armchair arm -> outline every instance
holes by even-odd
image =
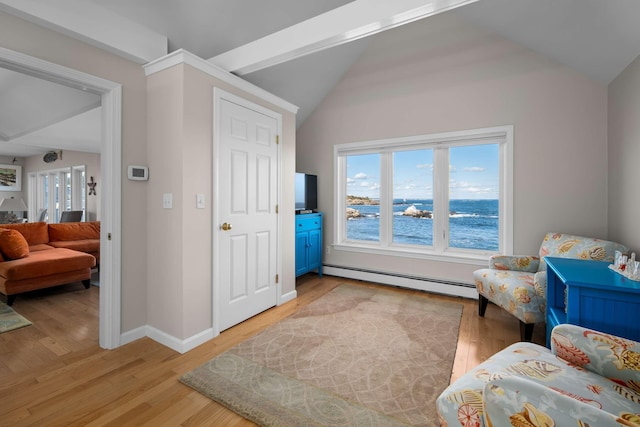
[[[539,258],[536,256],[518,256],[498,255],[490,256],[489,267],[496,270],[505,270],[529,272],[537,272],[539,265]]]
[[[554,426],[584,426],[619,427],[626,424],[617,423],[618,417],[588,404],[562,394],[545,386],[529,380],[513,376],[507,376],[488,382],[485,386],[483,394],[485,425],[496,427],[509,427],[517,425]],[[620,414],[622,418],[628,415]]]
[[[552,330],[551,339],[551,351],[559,357],[575,365],[579,366],[604,377],[611,379],[624,386],[633,388],[640,384],[640,343],[612,335],[569,324],[559,324]]]

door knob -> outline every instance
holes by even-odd
[[[224,222],[226,223],[223,223],[221,227],[223,231],[228,231],[232,229],[232,225],[228,223]]]

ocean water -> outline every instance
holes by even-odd
[[[449,247],[471,249],[492,250],[497,251],[499,247],[498,224],[498,200],[450,200],[450,207],[449,224],[450,236]],[[433,246],[433,219],[417,218],[401,215],[407,208],[413,205],[416,209],[433,211],[433,200],[394,200],[393,210],[394,214],[393,224],[394,236],[393,243]],[[379,241],[379,205],[354,205],[349,207],[358,210],[365,217],[348,220],[346,230],[348,239],[371,241]]]

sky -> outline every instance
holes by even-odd
[[[450,199],[498,199],[499,171],[498,143],[482,145],[451,147],[449,157],[449,185]],[[433,149],[398,152],[394,152],[394,198],[417,199],[433,199]],[[347,195],[374,197],[379,199],[380,181],[380,158],[378,154],[367,154],[365,155],[351,155],[347,157]]]

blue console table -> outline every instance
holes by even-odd
[[[547,346],[550,347],[550,333],[554,326],[564,323],[574,324],[634,340],[640,342],[640,282],[633,281],[608,268],[609,263],[597,261],[562,258],[546,257],[547,271],[547,294],[546,337]]]
[[[311,271],[317,270],[319,277],[322,277],[322,227],[323,213],[313,213],[311,214],[302,214],[296,215],[296,233],[295,256],[295,267],[296,277]]]

